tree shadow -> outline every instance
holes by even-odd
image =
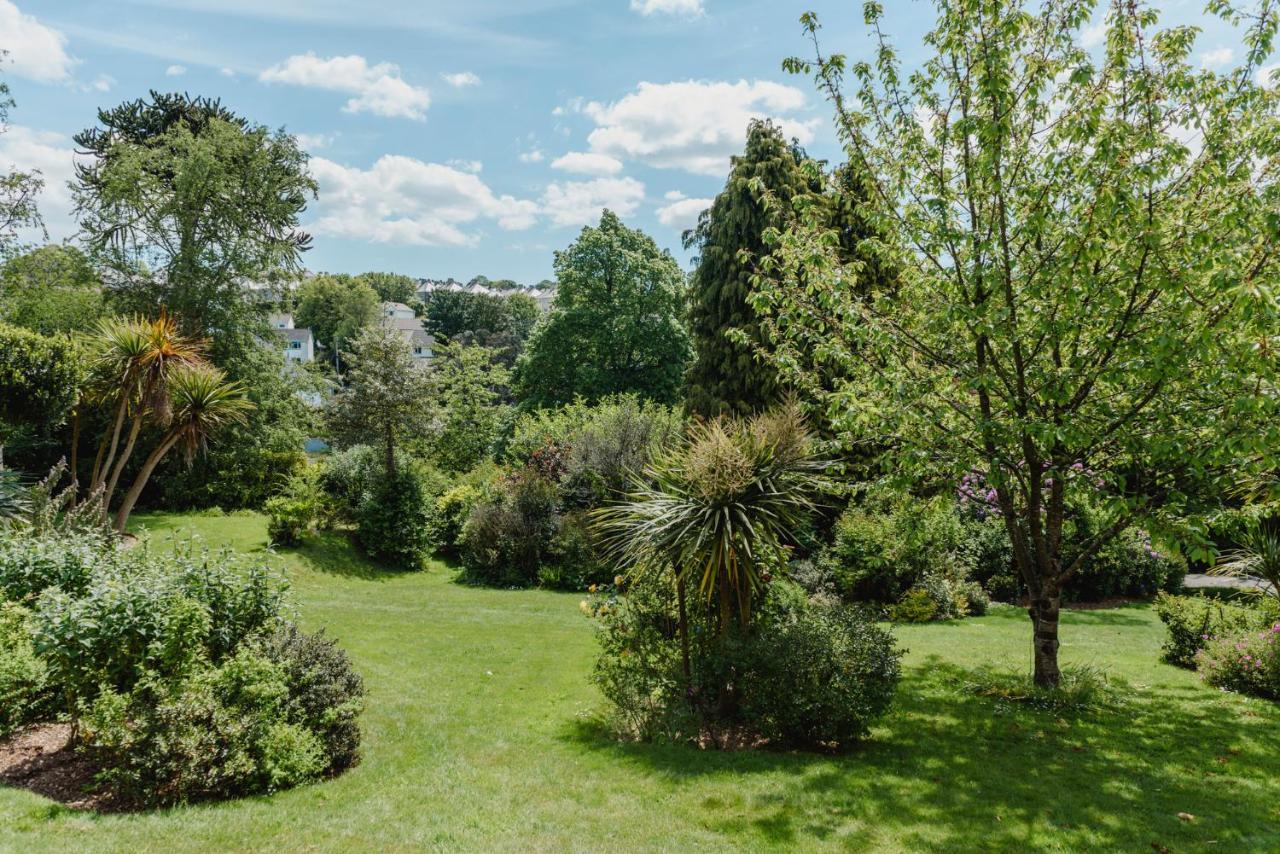
[[[728,834],[759,835],[783,845],[807,836],[875,847],[876,829],[893,828],[906,835],[894,839],[912,850],[1000,850],[1059,845],[1117,850],[1218,845],[1218,850],[1271,850],[1280,847],[1280,816],[1274,808],[1280,789],[1275,772],[1280,751],[1280,706],[1230,697],[1196,685],[1130,688],[1120,705],[1070,717],[978,696],[963,686],[982,680],[982,673],[930,658],[904,675],[895,708],[867,741],[838,756],[766,751],[731,753],[698,750],[680,745],[621,744],[598,725],[577,723],[563,737],[645,773],[657,774],[684,785],[761,773],[777,778],[768,791],[735,805],[703,804],[707,825]]]
[[[337,530],[322,530],[308,536],[297,546],[276,548],[277,554],[291,555],[307,564],[318,572],[345,578],[373,581],[387,581],[406,576],[407,571],[389,567],[375,561],[359,552],[348,532]]]

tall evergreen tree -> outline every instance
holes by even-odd
[[[696,228],[685,234],[686,247],[696,249],[699,256],[691,281],[689,323],[697,354],[686,376],[688,410],[695,415],[712,416],[727,412],[750,413],[766,408],[779,397],[779,387],[775,369],[757,357],[756,349],[765,342],[760,324],[749,303],[753,276],[759,273],[756,260],[770,253],[763,234],[771,227],[781,227],[795,197],[816,190],[803,166],[804,153],[787,142],[779,128],[771,122],[756,120],[749,126],[744,154],[733,158],[729,179],[709,210],[702,213]],[[740,329],[747,341],[736,341],[727,333]],[[767,204],[766,195],[776,200],[776,205]]]

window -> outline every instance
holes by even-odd
[[[302,342],[295,340],[289,342],[290,349],[298,350],[302,349]]]

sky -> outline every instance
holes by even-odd
[[[7,132],[0,134],[0,174],[12,167],[41,169],[47,184],[39,203],[52,240],[74,236],[67,182],[74,158],[71,135],[95,123],[96,110],[161,90],[213,96],[250,121],[294,133],[307,153],[320,193],[302,218],[315,243],[303,260],[310,270],[356,273],[373,269],[430,278],[511,278],[528,285],[552,276],[552,258],[607,206],[688,265],[680,237],[720,189],[751,117],[772,117],[815,157],[841,160],[827,105],[808,79],[784,73],[782,59],[809,51],[797,21],[806,9],[819,12],[826,47],[857,57],[869,55],[859,0],[150,0],[0,0],[0,48],[9,52],[0,70],[16,102]],[[1220,22],[1204,20],[1197,0],[1159,2],[1166,23],[1204,23],[1199,59],[1207,67],[1226,67],[1239,57],[1239,37]],[[922,0],[888,0],[886,24],[910,64],[934,10]]]

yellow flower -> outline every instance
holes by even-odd
[[[616,575],[614,579],[614,586],[621,586],[624,580],[622,575]]]
[[[597,591],[597,585],[593,584],[589,587],[589,592],[592,593],[596,593]]]
[[[579,607],[582,612],[587,615],[590,615],[591,611],[590,604],[587,600],[583,599],[580,603]]]

